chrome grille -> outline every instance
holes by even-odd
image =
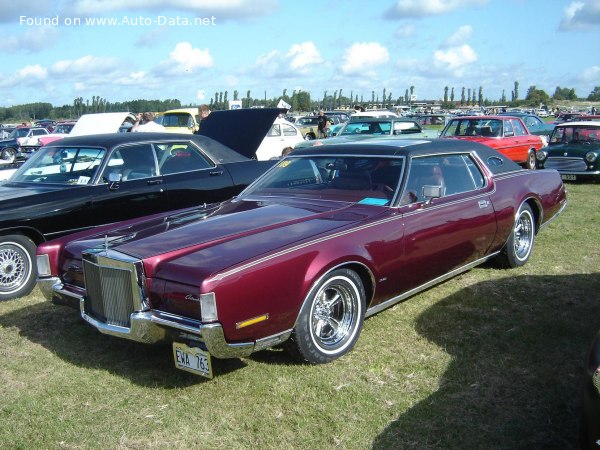
[[[544,168],[551,169],[569,171],[587,171],[587,165],[585,161],[581,158],[561,158],[551,157],[553,158],[548,158],[544,164]]]
[[[83,263],[86,291],[86,295],[84,300],[85,312],[96,319],[108,324],[124,327],[130,327],[130,314],[141,309],[142,297],[135,263],[116,260],[96,255],[85,254]]]

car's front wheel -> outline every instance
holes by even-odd
[[[503,251],[500,256],[501,263],[505,266],[513,268],[523,266],[528,260],[532,251],[535,239],[535,219],[530,206],[524,203],[518,211],[514,225]]]
[[[3,148],[0,154],[1,159],[6,163],[14,163],[16,159],[17,152],[14,148],[10,147]]]
[[[353,347],[361,331],[365,313],[366,296],[362,280],[356,272],[348,269],[337,269],[326,275],[311,291],[301,310],[290,341],[292,351],[305,361],[314,364],[326,363],[338,358],[350,351]]]
[[[34,262],[36,247],[32,240],[22,235],[7,235],[0,237],[0,300],[4,300],[24,296],[30,293],[33,289],[35,285],[37,276],[37,268]]]
[[[536,161],[537,159],[535,150],[531,149],[530,149],[528,153],[528,155],[526,163],[526,168],[530,170],[535,170],[536,168]]]

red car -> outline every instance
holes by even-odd
[[[566,192],[557,171],[527,171],[488,146],[460,141],[372,139],[368,142],[326,145],[296,150],[275,165],[237,197],[227,201],[107,226],[41,244],[37,249],[38,285],[47,298],[78,304],[82,318],[103,333],[140,342],[173,341],[174,363],[179,368],[212,377],[211,358],[241,357],[283,343],[302,360],[315,364],[332,361],[353,349],[365,319],[433,285],[493,258],[508,267],[522,266],[529,260],[536,234],[566,206]]]
[[[536,152],[547,144],[543,137],[531,134],[521,119],[517,117],[507,116],[465,116],[454,118],[449,122],[441,133],[440,138],[445,138],[465,140],[481,143],[495,149],[521,165],[532,170],[536,168]]]

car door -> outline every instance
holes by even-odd
[[[156,150],[159,157],[159,168],[167,194],[169,209],[175,209],[207,203],[211,203],[226,200],[238,193],[240,189],[235,187],[232,179],[225,166],[214,162],[199,147],[188,141],[173,141],[173,142],[156,145]]]
[[[108,157],[100,175],[98,183],[92,189],[91,204],[89,208],[90,224],[99,225],[151,214],[169,209],[164,181],[161,176],[157,174],[157,160],[152,143],[136,143],[115,148]]]
[[[400,292],[407,291],[474,262],[485,256],[496,232],[496,222],[494,210],[489,197],[492,186],[471,155],[467,154],[412,158],[401,201],[404,228],[403,251],[404,257],[397,276]],[[441,198],[426,198],[423,188],[427,186],[440,186]]]

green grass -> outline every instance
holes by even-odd
[[[600,325],[600,250],[596,238],[600,217],[600,185],[569,184],[569,204],[565,212],[539,235],[530,261],[525,267],[508,271],[485,265],[433,288],[367,320],[357,346],[350,354],[331,364],[319,366],[298,365],[281,350],[263,351],[243,360],[214,360],[215,380],[208,381],[173,368],[171,346],[147,346],[101,335],[78,318],[77,311],[45,302],[37,290],[26,298],[0,303],[0,448],[132,449],[163,448],[247,448],[442,449],[576,448],[581,377],[586,351]]]

